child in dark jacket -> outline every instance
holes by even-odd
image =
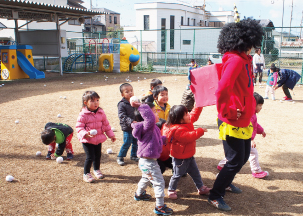
[[[162,151],[163,143],[166,143],[166,137],[162,136],[161,135],[160,129],[156,126],[156,122],[160,120],[153,104],[142,104],[131,101],[132,106],[137,107],[144,121],[138,122],[131,125],[133,129],[133,136],[138,139],[138,149],[137,153],[140,158],[139,161],[139,167],[142,172],[142,177],[138,184],[138,188],[135,194],[134,199],[138,201],[143,200],[150,200],[152,195],[146,194],[145,190],[151,181],[153,185],[156,199],[156,206],[154,210],[155,214],[165,215],[169,215],[173,213],[173,210],[167,207],[164,203],[164,193],[165,183],[159,166],[157,162],[157,158],[159,158]]]
[[[137,156],[137,139],[133,137],[131,124],[136,122],[135,119],[135,108],[130,105],[130,98],[134,95],[133,91],[133,87],[128,83],[123,83],[120,87],[120,91],[123,98],[122,99],[118,104],[118,114],[120,121],[120,125],[123,132],[123,143],[117,157],[117,163],[121,166],[125,165],[124,158],[126,155],[130,146],[132,145],[130,159],[137,162],[140,160]]]
[[[163,133],[166,136],[171,147],[170,153],[172,157],[173,165],[173,176],[171,177],[168,189],[168,194],[169,198],[173,199],[177,199],[177,193],[176,191],[178,182],[183,175],[187,173],[191,176],[195,184],[199,194],[208,194],[211,189],[203,184],[199,169],[198,168],[194,156],[196,149],[196,140],[202,136],[208,130],[202,128],[194,129],[193,123],[197,121],[203,109],[195,107],[189,114],[185,106],[181,105],[175,105],[170,109],[168,120],[166,125],[164,126]]]
[[[150,84],[150,90],[145,94],[141,97],[141,101],[145,103],[149,102],[152,103],[154,102],[153,91],[156,86],[161,85],[162,85],[162,81],[158,79],[155,78],[154,80],[153,78]]]
[[[64,149],[66,150],[67,154],[67,160],[71,160],[73,157],[73,150],[71,140],[73,136],[73,129],[69,126],[65,124],[61,123],[56,123],[48,122],[45,126],[45,130],[41,133],[41,137],[42,141],[45,145],[48,145],[48,155],[47,153],[46,159],[55,159],[63,154]],[[58,143],[58,147],[55,153],[56,143]]]

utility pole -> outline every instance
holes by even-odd
[[[291,28],[292,17],[293,11],[293,0],[292,0],[291,11],[290,23],[289,34],[288,40],[290,40]]]

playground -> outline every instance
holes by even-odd
[[[129,152],[126,159],[126,166],[122,167],[116,163],[116,157],[122,143],[122,134],[117,113],[117,104],[121,97],[118,87],[128,79],[131,80],[135,95],[140,96],[148,90],[151,79],[159,78],[168,89],[169,99],[168,103],[172,106],[180,103],[183,91],[188,83],[187,76],[183,75],[148,73],[107,73],[65,74],[61,76],[56,73],[45,72],[45,79],[20,79],[12,81],[0,81],[1,134],[0,139],[1,146],[0,151],[0,215],[154,215],[153,210],[155,202],[153,188],[147,188],[147,192],[153,196],[152,201],[138,202],[133,198],[141,173],[136,163],[129,160]],[[292,93],[295,103],[289,102],[279,102],[284,95],[281,88],[276,91],[276,101],[266,100],[262,110],[258,115],[258,121],[267,134],[266,139],[257,134],[255,139],[259,153],[259,158],[262,169],[268,171],[270,175],[264,179],[256,179],[252,177],[248,162],[236,176],[234,184],[243,190],[242,194],[226,194],[225,200],[232,208],[231,212],[223,213],[207,204],[207,196],[199,196],[192,181],[189,176],[181,179],[178,186],[178,199],[174,201],[165,197],[165,203],[174,210],[175,215],[301,215],[303,210],[303,171],[302,154],[303,150],[302,133],[303,86],[296,86]],[[48,121],[66,123],[74,128],[81,106],[81,96],[85,90],[95,90],[100,96],[100,105],[104,110],[112,127],[118,129],[115,133],[117,140],[114,144],[109,140],[103,143],[102,149],[101,170],[106,177],[91,184],[83,182],[82,178],[85,153],[75,133],[72,142],[75,152],[74,159],[70,161],[64,160],[60,165],[53,160],[46,160],[47,147],[41,143],[40,134]],[[197,140],[196,160],[204,182],[208,186],[212,186],[218,172],[216,168],[218,163],[223,157],[222,143],[218,138],[218,130],[216,124],[217,112],[215,106],[204,107],[199,120],[195,123],[195,127],[204,127],[209,130],[203,137]],[[172,171],[167,170],[164,175],[166,185],[165,194]],[[5,182],[6,175],[12,175],[16,179],[12,182]],[[264,96],[265,88],[256,87],[255,91]],[[106,154],[107,148],[112,148],[113,154]],[[42,151],[42,156],[36,156],[36,151]],[[58,118],[59,113],[62,117]]]

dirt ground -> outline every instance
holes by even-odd
[[[182,94],[188,82],[186,76],[178,76],[166,74],[149,74],[135,73],[113,74],[98,73],[92,74],[65,74],[61,77],[56,73],[46,73],[46,78],[41,80],[31,80],[27,79],[12,81],[0,81],[4,85],[0,89],[0,109],[1,115],[0,134],[0,215],[137,215],[154,215],[153,210],[156,200],[138,202],[133,199],[141,173],[135,162],[129,160],[129,152],[126,160],[127,166],[121,167],[116,162],[116,157],[122,143],[122,135],[117,114],[117,104],[121,97],[118,86],[129,76],[136,95],[141,95],[149,89],[149,84],[152,78],[160,78],[169,91],[169,105],[180,104]],[[222,212],[207,204],[207,196],[199,196],[192,181],[189,176],[181,179],[178,185],[178,200],[172,201],[165,197],[165,203],[174,210],[175,215],[301,215],[303,211],[303,171],[302,154],[303,150],[302,135],[303,87],[295,87],[295,103],[279,101],[284,96],[281,88],[276,91],[276,101],[266,100],[262,110],[258,115],[258,121],[264,127],[267,137],[263,138],[258,134],[256,139],[261,167],[271,174],[264,180],[252,178],[249,163],[246,164],[235,178],[234,184],[243,190],[242,194],[226,193],[225,200],[232,208],[231,212]],[[117,140],[114,144],[109,140],[103,143],[102,151],[101,170],[106,177],[91,184],[85,183],[82,179],[85,154],[81,144],[78,140],[75,132],[72,141],[75,153],[73,161],[65,161],[60,164],[53,160],[46,160],[47,146],[43,145],[39,135],[48,121],[65,123],[75,128],[76,120],[81,107],[81,96],[85,90],[95,90],[101,97],[100,106],[104,109],[111,126],[117,129],[116,135]],[[197,140],[196,160],[204,182],[208,186],[212,186],[217,173],[217,163],[224,157],[222,144],[218,138],[218,130],[216,124],[216,110],[214,106],[204,108],[199,120],[195,123],[195,127],[204,127],[209,130],[203,137]],[[164,174],[166,185],[165,194],[171,175],[171,171],[167,170]],[[11,182],[4,181],[7,175],[15,176],[15,181]],[[256,87],[254,90],[264,95],[265,88]],[[147,192],[154,197],[153,188],[147,188]],[[113,154],[106,154],[107,148],[112,148]],[[38,157],[34,154],[38,151],[42,151],[42,156]],[[57,118],[58,114],[62,114],[62,118]],[[104,81],[107,75],[109,80]],[[14,122],[19,119],[18,125]]]

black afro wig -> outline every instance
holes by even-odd
[[[220,53],[223,54],[226,52],[230,51],[247,52],[252,47],[256,48],[261,46],[262,38],[264,34],[262,27],[259,23],[259,21],[252,19],[248,18],[244,19],[237,23],[229,23],[225,25],[220,32],[217,48]]]

